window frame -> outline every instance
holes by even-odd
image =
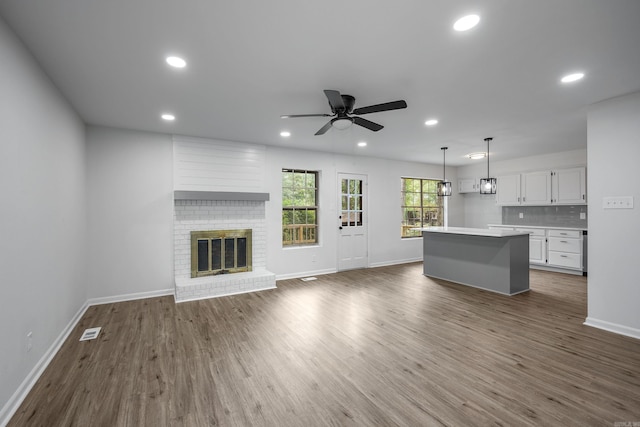
[[[432,226],[442,226],[446,224],[447,206],[447,199],[437,195],[437,183],[441,181],[440,179],[423,178],[415,177],[406,177],[402,176],[400,182],[400,193],[401,231],[400,235],[401,239],[422,238],[422,233],[416,232],[409,234],[411,228],[424,228]],[[419,191],[406,191],[407,185],[406,180],[419,180]],[[438,206],[429,205],[425,205],[425,194],[433,196],[438,200]],[[412,194],[416,195],[420,205],[411,204],[411,205],[406,204],[407,199],[406,194]],[[405,213],[409,213],[409,209],[418,214],[410,221]],[[425,192],[425,181],[429,182],[433,187],[433,191]],[[429,214],[428,224],[425,223],[425,209]],[[434,210],[436,215],[432,216]]]
[[[294,168],[282,168],[281,173],[282,188],[281,211],[281,242],[283,248],[304,247],[318,245],[319,241],[319,187],[320,171]],[[305,193],[305,197],[309,197],[309,194],[313,194],[312,199],[315,204],[285,204],[287,193],[289,189],[289,197],[294,197],[295,194],[300,195],[300,192]],[[305,174],[303,186],[296,185],[295,174]],[[285,173],[293,173],[292,186],[285,185]],[[307,185],[307,175],[314,175],[314,187]],[[304,211],[305,222],[296,223],[296,218]],[[309,221],[309,213],[313,212],[314,223]],[[287,229],[293,230],[289,236],[292,238],[287,238]],[[290,223],[284,224],[288,216]]]

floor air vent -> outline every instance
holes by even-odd
[[[97,338],[98,335],[101,329],[101,327],[97,327],[93,328],[90,328],[85,330],[82,335],[79,341],[91,340]]]

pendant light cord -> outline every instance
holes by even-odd
[[[487,180],[491,179],[490,178],[489,161],[490,163],[489,154],[489,142],[494,138],[485,138],[485,140],[487,143]]]

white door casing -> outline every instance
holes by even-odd
[[[368,267],[367,218],[367,196],[366,192],[367,186],[367,175],[339,173],[338,178],[339,209],[338,220],[338,271]]]

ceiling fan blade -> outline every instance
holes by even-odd
[[[333,90],[323,90],[326,96],[333,111],[345,110],[345,106],[341,95],[339,91]]]
[[[332,126],[332,122],[330,120],[328,123],[324,125],[321,129],[316,132],[315,135],[322,135],[328,131]]]
[[[393,110],[407,108],[407,103],[403,100],[396,101],[379,104],[358,108],[353,110],[353,114],[359,115],[372,113]]]
[[[362,126],[375,132],[381,130],[384,126],[360,117],[353,117],[352,119],[355,124]]]
[[[298,114],[296,115],[282,115],[279,117],[284,118],[292,118],[311,117],[329,117],[333,116],[330,114]]]

